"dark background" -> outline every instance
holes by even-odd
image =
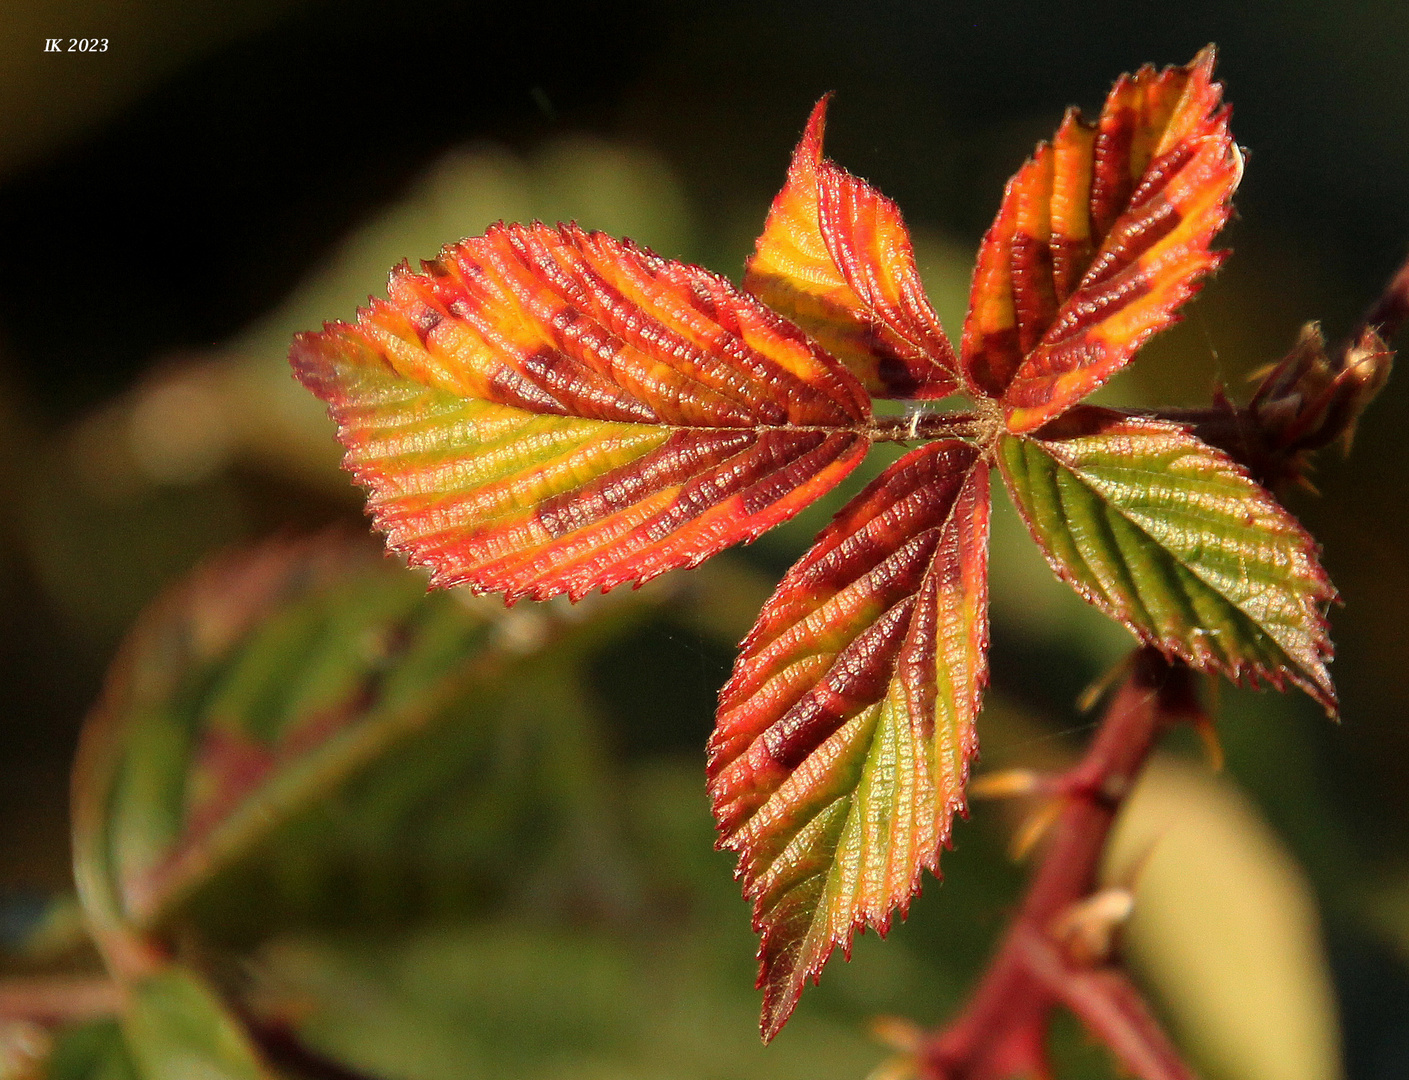
[[[152,0],[110,12],[76,3],[32,4],[0,37],[0,516],[0,739],[0,885],[18,897],[65,887],[65,775],[75,733],[121,630],[146,597],[212,548],[261,533],[359,514],[351,492],[272,465],[270,455],[238,456],[190,484],[84,488],[73,477],[84,451],[160,372],[221,353],[339,248],[340,239],[402,197],[449,148],[485,140],[523,155],[564,132],[588,133],[659,156],[676,179],[694,224],[675,254],[737,276],[811,103],[835,89],[828,153],[896,199],[918,231],[971,251],[996,207],[1003,180],[1073,102],[1094,111],[1111,79],[1144,61],[1181,64],[1212,40],[1249,164],[1227,241],[1238,252],[1187,320],[1111,390],[1113,400],[1192,404],[1282,353],[1308,318],[1342,334],[1405,254],[1409,236],[1409,26],[1403,1],[1146,4],[922,2],[472,4],[234,3],[204,14]],[[1233,766],[1309,871],[1324,907],[1352,1078],[1409,1074],[1409,917],[1409,782],[1409,560],[1405,430],[1409,399],[1397,378],[1364,422],[1352,460],[1324,462],[1317,497],[1295,492],[1288,500],[1320,540],[1346,606],[1333,615],[1345,722],[1331,727],[1304,703],[1279,707],[1276,753],[1231,734]],[[697,756],[728,653],[641,640],[639,656],[600,666],[626,745]],[[1015,616],[1022,599],[995,614],[995,683],[1059,725],[1092,669],[1089,655]],[[43,55],[43,37],[107,36],[108,53]],[[645,670],[681,700],[643,722],[653,696],[639,683]],[[773,571],[789,556],[769,548],[749,557]],[[1286,745],[1305,769],[1279,773]]]

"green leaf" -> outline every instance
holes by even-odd
[[[142,1080],[272,1080],[275,1076],[245,1035],[244,1030],[209,987],[190,970],[173,966],[135,981],[130,988],[130,1000],[122,1022],[125,1039]]]
[[[137,1075],[119,1025],[115,1019],[105,1018],[69,1027],[56,1032],[53,1046],[44,1065],[43,1080],[137,1080]]]
[[[518,662],[493,684],[478,684],[454,704],[452,716],[408,737],[266,838],[253,853],[201,889],[181,912],[181,923],[214,947],[241,950],[274,934],[317,928],[371,935],[412,923],[439,923],[505,909],[536,913],[616,907],[632,901],[634,868],[623,864],[614,805],[621,784],[601,752],[599,720],[575,671],[571,639],[559,638],[552,647]]]
[[[999,445],[1000,466],[1009,491],[1054,571],[1091,603],[1126,626],[1140,639],[1202,671],[1221,673],[1240,683],[1300,686],[1334,715],[1337,699],[1326,666],[1332,652],[1324,610],[1336,595],[1318,560],[1316,544],[1295,519],[1238,464],[1179,425],[1081,406],[1028,437],[1005,435]]]
[[[279,825],[412,732],[432,723],[477,671],[468,663],[493,625],[449,594],[426,597],[423,579],[377,557],[369,545],[327,537],[301,542],[280,542],[214,562],[161,600],[142,617],[110,671],[103,697],[85,726],[74,776],[74,833],[76,874],[85,911],[114,970],[147,968],[145,940],[200,884],[253,849]]]

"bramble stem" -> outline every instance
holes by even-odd
[[[1361,324],[1360,331],[1367,329],[1374,330],[1386,343],[1390,342],[1409,320],[1409,258],[1407,256],[1374,305],[1370,308]],[[1352,336],[1352,341],[1360,336],[1358,332]]]
[[[1305,481],[1310,455],[1338,441],[1348,451],[1359,417],[1383,387],[1392,370],[1394,337],[1409,323],[1409,262],[1406,258],[1352,333],[1328,351],[1314,325],[1309,323],[1298,342],[1281,362],[1271,365],[1257,391],[1246,405],[1236,405],[1221,394],[1211,408],[1166,410],[1153,415],[1190,426],[1200,438],[1224,450],[1248,468],[1261,483],[1274,488],[1290,481]]]
[[[1060,1003],[1078,1015],[1092,1032],[1118,1056],[1125,1068],[1144,1080],[1192,1080],[1193,1076],[1153,1019],[1134,985],[1106,960],[1083,961],[1052,933],[1059,918],[1095,891],[1100,859],[1116,814],[1144,766],[1160,734],[1169,727],[1200,715],[1190,671],[1146,647],[1136,652],[1129,677],[1108,705],[1093,741],[1079,763],[1059,779],[1064,804],[1020,910],[964,1012],[951,1025],[927,1039],[918,1057],[923,1080],[1004,1080],[1023,1071],[1048,1076],[1044,1038],[1053,1008]]]
[[[12,977],[0,983],[0,1021],[26,1021],[44,1026],[87,1020],[116,1014],[122,1006],[122,994],[120,988],[106,976]]]
[[[868,432],[874,442],[893,442],[926,441],[944,438],[972,439],[981,437],[989,427],[978,414],[966,412],[938,412],[918,411],[906,416],[878,417]]]

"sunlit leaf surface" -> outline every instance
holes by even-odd
[[[1012,431],[1029,431],[1064,411],[1109,379],[1149,337],[1175,320],[1175,312],[1224,257],[1208,247],[1230,212],[1229,200],[1241,177],[1243,161],[1228,132],[1229,109],[1219,107],[1222,86],[1211,81],[1214,53],[1210,47],[1187,66],[1156,71],[1149,66],[1116,82],[1095,124],[1087,124],[1075,110],[1069,112],[1051,143],[1044,143],[1008,184],[999,213],[980,247],[961,353],[967,378],[976,391],[1001,399]]]
[[[895,204],[862,180],[841,169],[821,154],[828,98],[817,103],[792,160],[785,186],[776,198],[746,273],[744,287],[811,333],[854,372],[872,396],[888,398],[942,398],[955,390],[956,359],[920,283],[909,233]]]
[[[1239,682],[1296,683],[1334,714],[1337,699],[1326,666],[1331,654],[1324,609],[1335,596],[1310,536],[1241,466],[1176,425],[1083,405],[1029,436],[1005,436],[1000,445],[1001,473],[1030,530],[1055,571],[1089,601],[1128,627],[1139,639],[1206,672],[1222,673]]]
[[[765,1000],[762,1027],[766,1038],[776,1034],[837,943],[849,951],[852,932],[869,925],[885,931],[896,908],[906,909],[925,868],[934,871],[954,813],[964,806],[963,789],[976,744],[973,723],[986,677],[988,470],[974,446],[942,440],[911,451],[853,500],[784,579],[742,647],[742,655],[721,697],[718,725],[710,744],[710,789],[723,846],[737,852],[746,895],[754,901]]]
[[[369,493],[370,511],[391,546],[430,570],[437,585],[466,584],[513,598],[584,594],[693,565],[792,516],[844,477],[864,455],[870,408],[865,392],[844,367],[760,302],[706,270],[661,259],[627,242],[572,227],[502,225],[449,248],[417,274],[404,267],[392,274],[388,301],[374,301],[352,325],[338,323],[297,338],[291,358],[300,380],[329,404],[347,452],[345,463]]]

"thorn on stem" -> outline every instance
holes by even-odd
[[[914,1058],[903,1056],[893,1056],[882,1060],[871,1072],[867,1074],[866,1080],[912,1080],[919,1076],[919,1067]]]
[[[1017,797],[1038,794],[1050,794],[1057,789],[1057,779],[1049,774],[1027,769],[1009,769],[982,774],[969,783],[968,795],[975,799],[996,799]]]
[[[1053,939],[1062,946],[1071,962],[1079,967],[1093,967],[1108,961],[1114,954],[1117,934],[1134,911],[1134,893],[1123,885],[1103,889],[1067,907],[1054,920],[1050,930]]]
[[[1077,698],[1076,707],[1079,712],[1085,714],[1091,712],[1107,693],[1127,676],[1131,669],[1136,653],[1127,651],[1120,660],[1088,685]]]
[[[1010,853],[1014,861],[1022,861],[1043,838],[1059,817],[1066,804],[1066,797],[1058,796],[1044,800],[1020,825],[1010,845]]]
[[[1190,721],[1200,739],[1212,771],[1221,772],[1226,766],[1226,757],[1216,727],[1207,714],[1201,714]]]
[[[873,1039],[895,1052],[892,1056],[885,1058],[868,1074],[866,1080],[912,1080],[919,1075],[919,1057],[924,1041],[924,1031],[919,1025],[906,1018],[890,1016],[876,1016],[869,1023],[869,1032]]]
[[[916,1054],[920,1049],[924,1041],[925,1031],[917,1024],[908,1018],[884,1015],[871,1018],[868,1025],[870,1035],[876,1041],[890,1049],[903,1054]]]

